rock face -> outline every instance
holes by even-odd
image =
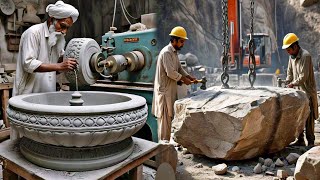
[[[316,147],[314,147],[305,153],[301,156],[299,158],[296,165],[295,174],[295,179],[298,180],[306,180],[308,179],[313,180],[320,179],[320,147],[318,146]]]
[[[169,41],[168,34],[173,27],[179,25],[184,26],[188,32],[189,42],[187,42],[182,50],[182,53],[190,52],[195,54],[199,59],[200,63],[206,65],[214,67],[221,67],[220,60],[222,49],[221,43],[223,38],[222,33],[222,8],[221,1],[204,0],[200,1],[188,0],[164,0],[162,1],[157,1],[157,7],[159,15],[158,29],[159,35],[160,47],[167,45]],[[296,33],[300,39],[300,45],[311,53],[313,59],[315,64],[320,57],[318,56],[319,52],[320,42],[319,38],[313,38],[319,36],[320,30],[320,5],[314,3],[320,0],[254,0],[254,32],[259,33],[265,33],[269,34],[272,40],[272,52],[281,58],[273,58],[273,65],[278,67],[287,66],[288,56],[286,52],[281,49],[283,37],[290,32]],[[242,0],[242,33],[243,37],[250,31],[250,0]],[[302,6],[313,5],[307,8]]]
[[[173,127],[177,130],[174,134],[175,141],[188,149],[188,151],[194,154],[202,154],[212,158],[231,160],[239,160],[252,158],[263,154],[276,152],[284,148],[298,136],[302,131],[306,120],[309,114],[309,101],[306,95],[301,91],[297,91],[293,89],[288,89],[272,87],[261,87],[253,89],[246,88],[230,89],[222,89],[219,87],[213,87],[204,91],[198,91],[190,97],[176,101],[175,106],[175,118],[173,122]]]

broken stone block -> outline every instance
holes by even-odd
[[[265,87],[261,87],[253,89],[247,88],[222,89],[219,87],[212,87],[204,91],[198,91],[189,97],[175,101],[175,117],[172,125],[178,130],[174,133],[175,141],[188,149],[190,153],[197,154],[201,154],[213,158],[229,160],[239,160],[248,159],[262,155],[279,151],[283,149],[292,142],[303,130],[305,122],[309,114],[309,100],[304,92],[289,88]]]
[[[264,158],[260,157],[259,156],[258,162],[262,164],[264,164]]]
[[[272,159],[268,158],[266,160],[265,158],[264,164],[265,166],[270,167],[271,166],[273,162]]]
[[[212,167],[213,170],[216,175],[222,175],[227,173],[227,170],[228,166],[224,163],[222,164],[220,164]]]
[[[320,179],[320,146],[317,146],[312,148],[299,157],[298,162],[297,160],[294,176],[296,180],[316,179]]]
[[[275,163],[276,166],[280,167],[284,166],[284,163],[278,158]]]
[[[284,179],[288,177],[289,176],[287,172],[284,170],[277,170],[277,177],[282,178],[280,179]]]
[[[286,178],[286,180],[295,180],[293,176],[288,176],[290,177]]]
[[[300,156],[299,154],[295,153],[291,153],[286,157],[286,161],[287,160],[289,164],[293,164],[297,162],[297,161]]]
[[[263,165],[262,166],[262,172],[264,172],[269,168],[267,166]]]
[[[262,173],[262,166],[259,162],[254,168],[253,170],[255,174],[259,174]]]
[[[271,171],[266,171],[265,174],[270,176],[274,176],[274,173]]]
[[[240,168],[237,166],[233,166],[232,169],[233,172],[240,172]]]

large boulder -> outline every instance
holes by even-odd
[[[320,146],[316,146],[318,147],[314,147],[306,152],[304,154],[300,156],[297,162],[295,170],[295,179],[298,180],[316,180],[320,179]]]
[[[303,130],[307,118],[310,112],[309,105],[309,100],[304,92],[292,89],[271,87],[261,87],[253,89],[248,88],[226,89],[222,89],[219,87],[213,87],[204,91],[199,91],[186,98],[179,100],[175,102],[175,118],[172,125],[175,129],[174,137],[175,141],[188,149],[191,153],[198,154],[202,154],[212,158],[231,160],[239,160],[252,158],[263,154],[276,152],[281,150],[291,143]]]

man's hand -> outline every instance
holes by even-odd
[[[66,58],[68,59],[64,59],[63,62],[59,63],[60,69],[59,67],[60,71],[68,71],[76,69],[78,64],[77,60],[73,58]]]
[[[184,84],[189,85],[192,83],[190,79],[186,77],[182,76],[180,80],[184,83]]]
[[[195,83],[197,83],[196,78],[190,75],[185,76],[191,81]]]
[[[284,83],[286,85],[290,84],[292,82],[289,80],[285,80]]]
[[[287,85],[288,88],[293,88],[294,86],[294,85],[290,83],[290,84]]]

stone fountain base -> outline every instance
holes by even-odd
[[[70,171],[85,171],[99,169],[107,167],[118,163],[126,159],[133,151],[134,146],[132,138],[130,137],[122,141],[110,144],[103,145],[91,147],[70,147],[58,146],[47,144],[40,143],[32,140],[28,138],[22,137],[20,144],[20,148],[21,152],[27,159],[33,163],[43,167],[57,170]]]

